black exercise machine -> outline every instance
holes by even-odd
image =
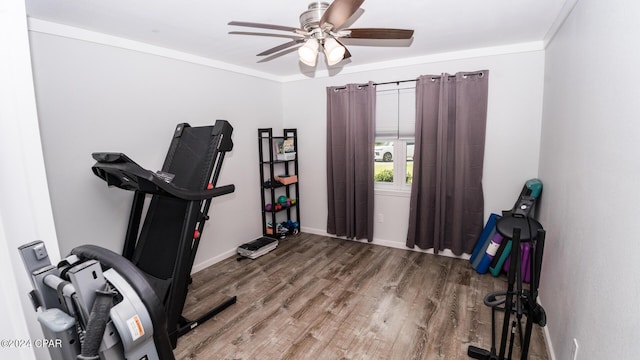
[[[168,335],[166,316],[163,305],[143,273],[127,259],[107,249],[92,245],[85,245],[74,248],[69,255],[54,266],[51,262],[43,241],[35,241],[18,247],[33,289],[29,294],[44,336],[39,343],[48,349],[51,360],[124,360],[128,359],[161,360],[175,360]]]
[[[235,295],[196,320],[187,320],[182,314],[189,284],[191,280],[190,274],[205,223],[209,219],[208,212],[212,198],[230,193],[235,190],[234,185],[216,186],[225,154],[233,148],[232,136],[233,127],[226,120],[217,120],[213,126],[192,127],[186,123],[178,124],[161,171],[154,172],[144,169],[122,153],[93,153],[93,158],[97,161],[91,170],[110,185],[123,189],[135,191],[122,255],[141,270],[162,302],[167,316],[167,328],[172,347],[175,348],[178,337],[188,332],[236,302]],[[147,195],[152,195],[143,221],[144,206]]]
[[[474,346],[468,346],[468,356],[475,359],[488,360],[499,360],[512,359],[513,349],[516,333],[521,347],[521,359],[527,359],[531,336],[534,323],[542,327],[546,326],[546,314],[543,308],[537,302],[538,291],[545,238],[546,233],[541,224],[536,220],[530,217],[542,188],[541,182],[535,178],[526,183],[512,210],[503,212],[503,217],[496,222],[496,230],[506,239],[513,241],[510,255],[511,259],[508,274],[508,281],[507,290],[489,293],[484,297],[484,304],[490,307],[492,312],[492,328],[491,349],[487,350]],[[523,289],[522,259],[521,248],[521,242],[527,242],[531,245],[532,256],[530,256],[530,276],[529,289]],[[504,315],[499,352],[496,348],[496,311],[504,311]],[[522,328],[522,316],[526,317],[525,331]],[[513,313],[515,318],[510,318]],[[507,343],[509,347],[507,353]]]

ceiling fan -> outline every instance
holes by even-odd
[[[229,34],[287,37],[293,39],[290,41],[257,54],[257,56],[266,56],[282,51],[298,46],[299,61],[309,66],[315,66],[319,49],[322,45],[329,67],[334,65],[352,56],[339,39],[343,38],[364,39],[411,39],[414,30],[383,28],[341,28],[346,22],[361,6],[364,0],[334,0],[331,4],[319,1],[309,4],[308,9],[300,15],[300,28],[277,25],[248,22],[234,21],[229,22],[230,25],[284,31],[294,33],[290,35],[283,35],[267,33],[243,32],[233,31]]]

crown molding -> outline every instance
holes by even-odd
[[[48,34],[136,51],[191,63],[259,78],[282,83],[335,76],[335,70],[318,70],[311,76],[303,74],[298,74],[287,76],[279,76],[232,64],[180,51],[93,31],[71,26],[29,17],[28,22],[29,31]],[[367,64],[357,66],[352,64],[340,70],[338,74],[347,74],[424,64],[473,58],[536,51],[544,50],[547,43],[543,40],[538,41],[455,51]],[[554,24],[558,23],[557,30],[575,4],[576,0],[566,0],[565,9],[568,3],[573,3],[563,17],[559,17]]]
[[[553,22],[545,35],[543,40],[545,49],[547,47],[561,27],[564,22],[570,14],[577,4],[578,0],[566,0],[564,3],[562,8]]]
[[[28,20],[28,29],[33,32],[37,32],[79,40],[136,51],[205,66],[279,82],[281,82],[280,77],[267,73],[239,66],[184,52],[128,39],[75,27],[29,17]]]
[[[538,51],[544,50],[544,45],[543,41],[529,42],[490,47],[479,48],[448,52],[388,61],[348,67],[341,70],[338,74],[347,74],[385,69],[425,64],[474,58],[500,55]],[[303,74],[296,74],[296,75],[280,77],[282,82],[288,82],[311,79]],[[316,71],[314,78],[318,78],[334,76],[327,70]]]

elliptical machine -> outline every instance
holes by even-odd
[[[492,309],[492,330],[491,349],[489,350],[470,345],[467,353],[469,357],[482,360],[499,360],[512,359],[515,338],[517,333],[521,349],[520,359],[527,359],[530,342],[534,323],[542,327],[546,326],[546,314],[542,306],[537,303],[538,291],[546,232],[538,221],[530,217],[542,189],[542,183],[537,179],[533,179],[526,182],[521,193],[512,210],[503,212],[503,217],[496,222],[496,230],[506,239],[510,239],[513,243],[510,254],[511,260],[508,272],[508,281],[507,290],[489,293],[484,297],[484,304]],[[530,280],[528,289],[523,289],[523,277],[521,243],[529,242],[533,254],[530,258]],[[499,352],[496,347],[496,311],[504,312]],[[527,317],[524,331],[522,323],[523,317]]]
[[[84,245],[74,248],[69,256],[60,261],[57,266],[52,265],[43,241],[35,241],[18,247],[26,272],[30,275],[33,288],[29,295],[38,314],[38,318],[52,360],[124,360],[128,359],[161,360],[174,360],[163,304],[143,273],[127,259],[107,249],[92,245]]]

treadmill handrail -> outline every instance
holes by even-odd
[[[153,172],[145,169],[140,166],[123,153],[103,152],[101,153],[92,153],[93,158],[98,161],[92,167],[94,174],[106,181],[108,185],[113,185],[126,190],[131,190],[154,194],[168,195],[185,200],[192,201],[204,200],[234,192],[236,187],[232,184],[213,188],[194,191],[183,188],[166,181]],[[110,176],[114,177],[120,180],[120,184],[112,182]]]

